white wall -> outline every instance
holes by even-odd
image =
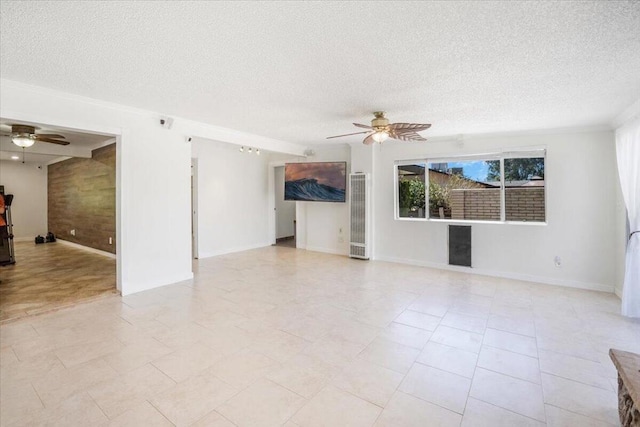
[[[349,195],[347,190],[347,203],[311,202],[296,202],[297,244],[298,248],[322,252],[348,255],[349,227],[349,205],[348,201]],[[302,161],[310,162],[333,161],[347,161],[347,181],[350,170],[350,150],[348,146],[342,145],[315,149],[316,154]]]
[[[116,183],[117,265],[118,287],[124,295],[192,278],[191,249],[190,178],[191,144],[187,142],[187,137],[200,137],[300,156],[306,150],[304,146],[176,117],[170,130],[160,127],[159,120],[163,114],[61,92],[0,78],[0,101],[3,119],[36,123],[69,129],[117,135],[117,172]]]
[[[614,244],[615,250],[615,261],[616,270],[615,287],[614,291],[621,299],[623,289],[625,272],[626,254],[626,250],[629,232],[628,225],[626,208],[619,180],[618,170],[616,165],[615,171],[616,187],[616,213],[617,217],[615,222],[616,226],[616,230],[615,234],[617,239]]]
[[[236,146],[215,141],[196,139],[192,144],[192,156],[198,159],[198,249],[199,259],[212,256],[270,245],[268,233],[268,170],[269,156],[263,154],[259,156],[245,152],[241,153]]]
[[[4,161],[0,162],[0,185],[4,185],[6,194],[14,194],[14,200],[11,207],[13,230],[15,239],[33,240],[37,235],[45,235],[47,231],[47,167],[33,163],[17,161]]]
[[[294,236],[294,223],[296,212],[296,202],[284,200],[284,166],[275,167],[274,176],[275,208],[276,210],[276,238],[281,238]]]
[[[186,143],[183,134],[160,127],[157,114],[13,82],[2,80],[0,95],[3,118],[45,124],[73,129],[119,135],[117,141],[117,185],[116,204],[118,237],[117,242],[118,286],[124,295],[187,279],[192,278],[190,250],[190,145]]]
[[[394,161],[451,155],[479,153],[521,147],[546,146],[547,225],[520,224],[472,224],[472,272],[584,288],[613,291],[617,276],[620,206],[616,197],[617,185],[613,132],[604,132],[513,135],[469,138],[463,143],[448,141],[418,143],[387,143],[380,147],[370,147],[377,150],[372,159],[366,158],[367,154],[361,150],[352,150],[353,163],[364,164],[373,163],[375,192],[374,209],[375,258],[435,267],[448,268],[447,237],[447,224],[439,222],[409,221],[394,220]],[[562,265],[559,269],[554,264],[555,255],[561,256]]]

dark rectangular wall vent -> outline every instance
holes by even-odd
[[[465,226],[449,225],[449,236],[448,240],[449,244],[449,265],[453,265],[471,267],[471,226]]]

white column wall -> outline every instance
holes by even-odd
[[[347,202],[343,203],[317,202],[296,202],[297,242],[298,248],[321,252],[347,255],[349,247],[349,195],[347,190]],[[305,162],[347,161],[347,181],[350,170],[351,159],[349,147],[345,145],[314,149],[315,155],[304,160]]]
[[[192,278],[190,238],[190,147],[181,133],[162,128],[159,124],[159,116],[153,113],[8,81],[2,80],[0,95],[3,118],[46,124],[73,129],[118,135],[117,140],[117,189],[116,204],[118,232],[118,287],[124,295]]]

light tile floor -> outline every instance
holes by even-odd
[[[354,260],[344,257],[276,247],[271,247],[197,261],[194,265],[196,279],[121,298],[114,296],[0,326],[0,425],[5,426],[42,425],[87,426],[370,426],[617,426],[616,372],[606,353],[612,347],[640,353],[640,323],[619,316],[620,299],[608,294],[381,262]]]

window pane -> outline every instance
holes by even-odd
[[[544,157],[537,158],[512,158],[504,160],[505,188],[505,205],[506,221],[545,222],[545,200]]]
[[[436,218],[459,220],[492,220],[499,221],[501,208],[500,201],[500,162],[496,160],[472,160],[443,163],[429,163],[429,218]]]
[[[398,210],[400,218],[425,218],[425,163],[418,164],[402,165],[397,165],[398,191]]]

